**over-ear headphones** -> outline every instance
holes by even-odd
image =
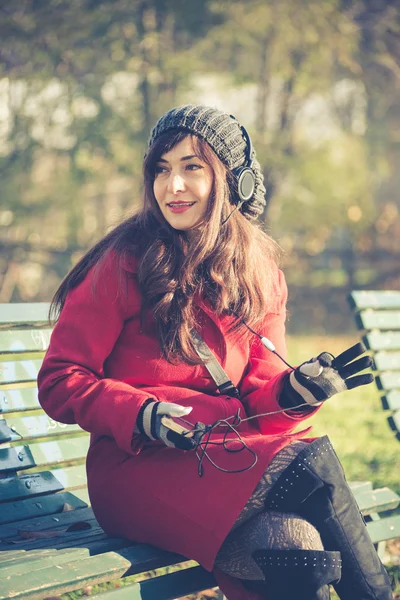
[[[249,200],[253,197],[256,181],[255,174],[252,168],[253,164],[253,158],[252,160],[253,150],[252,143],[246,128],[240,125],[241,130],[246,143],[246,164],[231,170],[237,181],[237,188],[240,201],[240,204]]]

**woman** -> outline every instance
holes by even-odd
[[[294,433],[294,429],[317,410],[319,405],[338,391],[371,382],[372,375],[357,375],[370,364],[368,356],[350,363],[364,350],[358,345],[335,359],[327,352],[293,370],[284,363],[286,284],[277,266],[278,246],[254,224],[265,205],[263,178],[247,133],[233,117],[211,107],[186,106],[171,110],[161,118],[153,129],[144,163],[144,206],[134,217],[129,218],[91,249],[63,281],[52,302],[58,318],[39,377],[39,395],[42,406],[52,418],[65,423],[77,423],[92,434],[87,461],[88,485],[94,512],[106,532],[183,554],[200,562],[208,570],[214,569],[220,586],[230,599],[269,598],[328,599],[330,582],[343,600],[390,599],[390,583],[372,545],[329,440],[306,438],[308,430]],[[188,432],[173,431],[178,417]]]

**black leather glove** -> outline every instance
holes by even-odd
[[[161,421],[163,416],[174,417],[182,417],[191,413],[192,407],[184,407],[175,403],[154,401],[151,398],[144,403],[139,412],[134,431],[142,434],[151,440],[159,440],[169,447],[177,448],[181,450],[191,450],[194,446],[194,440],[168,428],[163,425]]]
[[[292,409],[298,405],[306,403],[311,406],[317,406],[337,393],[371,383],[374,379],[371,373],[360,375],[357,374],[372,365],[372,359],[368,356],[354,360],[367,350],[363,343],[358,343],[336,357],[326,352],[302,364],[289,374],[286,379],[278,402],[284,408]]]

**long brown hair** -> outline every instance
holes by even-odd
[[[200,362],[193,346],[191,331],[195,325],[196,298],[201,298],[209,303],[217,315],[236,313],[254,328],[274,305],[274,267],[280,255],[279,246],[255,224],[248,221],[238,210],[223,224],[237,202],[235,181],[232,174],[203,139],[183,131],[172,130],[161,135],[153,144],[144,160],[144,204],[141,210],[123,222],[88,251],[62,282],[52,301],[50,315],[55,321],[59,316],[69,290],[79,284],[94,265],[100,271],[102,261],[111,249],[116,252],[123,293],[124,262],[129,255],[139,257],[137,276],[142,297],[142,324],[146,322],[146,315],[150,310],[155,319],[162,354],[171,364],[181,360],[193,364]],[[190,243],[185,232],[173,229],[164,218],[155,199],[153,188],[156,166],[159,158],[177,145],[190,134],[195,152],[213,170],[213,186],[204,224]],[[243,326],[238,318],[232,328],[239,329]]]

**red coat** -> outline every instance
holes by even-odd
[[[88,486],[94,512],[106,532],[183,554],[211,570],[218,550],[272,458],[295,438],[303,437],[305,432],[293,434],[293,430],[315,410],[301,416],[291,416],[283,412],[255,419],[239,426],[248,446],[257,454],[258,462],[252,469],[233,474],[219,471],[206,461],[202,479],[197,474],[198,462],[195,453],[168,448],[159,442],[146,443],[136,434],[132,445],[132,434],[139,409],[147,398],[193,406],[190,421],[208,423],[234,415],[239,408],[242,417],[280,410],[277,400],[286,370],[278,358],[263,347],[257,337],[243,338],[227,333],[231,317],[218,318],[203,304],[198,308],[199,331],[241,393],[241,400],[215,394],[215,384],[204,367],[184,364],[173,366],[160,357],[160,348],[153,331],[141,332],[139,317],[141,298],[137,283],[135,263],[125,267],[127,294],[121,294],[121,282],[111,254],[100,270],[97,286],[93,287],[93,271],[70,293],[55,329],[38,378],[40,404],[53,419],[66,423],[77,423],[92,434],[87,461]],[[285,355],[285,323],[287,289],[282,273],[277,270],[274,297],[275,308],[265,319],[260,331],[274,343],[279,353]],[[228,453],[220,446],[213,446],[209,452],[216,463],[230,470],[244,468],[253,461],[248,452]],[[240,582],[215,571],[220,584],[230,600],[258,597],[244,591]],[[221,434],[215,433],[212,440],[221,439]]]

